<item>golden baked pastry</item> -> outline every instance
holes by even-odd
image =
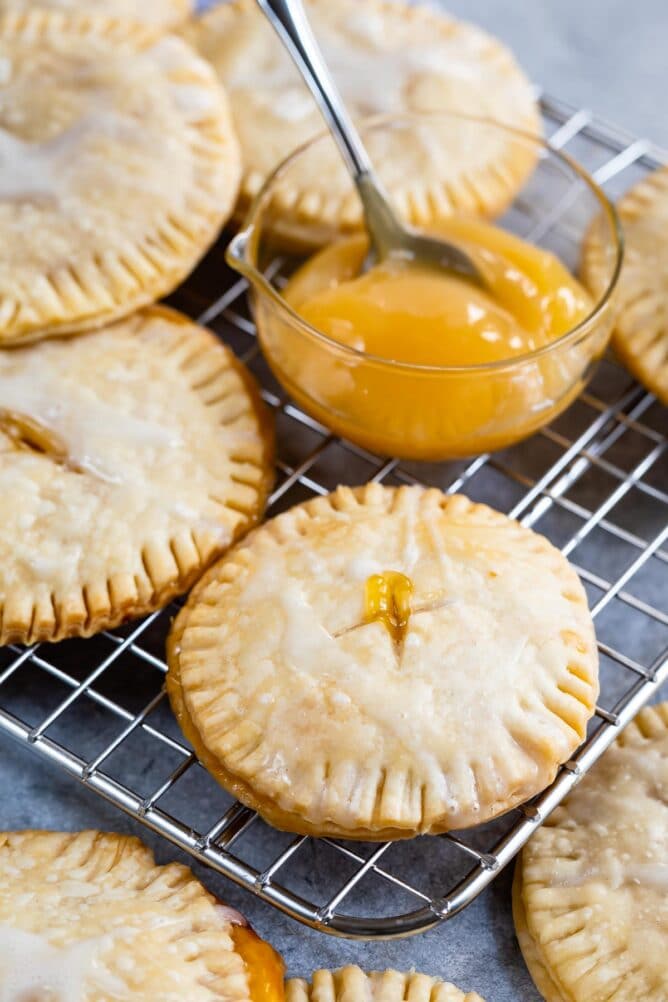
[[[302,833],[362,839],[392,839],[465,827],[496,816],[543,789],[581,741],[597,695],[597,656],[593,629],[582,585],[566,560],[547,540],[487,507],[437,490],[371,484],[308,501],[269,521],[206,573],[175,620],[168,643],[168,691],[178,720],[204,764],[225,787],[277,827]]]
[[[152,306],[103,330],[72,340],[54,340],[0,353],[0,643],[30,642],[91,634],[159,607],[191,585],[204,568],[261,515],[270,481],[271,436],[264,408],[250,376],[215,336],[174,311]]]
[[[666,1002],[668,993],[668,702],[643,710],[591,772],[526,845],[516,868],[513,892],[513,908],[518,939],[533,979],[547,1002]]]
[[[224,94],[210,67],[182,40],[168,35],[156,41],[154,30],[125,20],[39,11],[0,17],[0,344],[17,343],[50,334],[89,330],[170,292],[195,264],[218,233],[235,200],[240,171],[239,152]]]
[[[315,972],[310,984],[302,979],[291,979],[286,982],[286,1002],[485,1002],[476,992],[465,993],[450,983],[413,971],[406,973],[390,970],[366,974],[357,966],[348,966],[336,971],[320,970]]]
[[[625,255],[616,295],[618,314],[612,339],[616,352],[630,372],[664,403],[668,402],[668,166],[653,172],[621,198],[617,206],[625,237]],[[609,264],[600,228],[593,227],[585,240],[582,269],[584,280],[594,294],[599,296],[604,292],[609,280]]]
[[[89,14],[101,14],[132,19],[165,30],[176,27],[187,18],[193,9],[192,0],[0,0],[0,14],[10,13],[25,13],[40,9],[46,9]]]
[[[218,902],[196,879],[188,868],[178,864],[157,866],[150,851],[135,837],[91,831],[72,833],[25,831],[0,834],[0,985],[3,999],[25,1002],[43,1000],[70,1002],[209,1002],[283,1002],[283,962],[271,947],[258,938],[239,913]]]
[[[479,29],[422,6],[375,0],[309,0],[308,13],[325,56],[350,109],[360,118],[380,114],[449,110],[485,116],[534,133],[540,132],[540,120],[532,88],[506,48]],[[245,201],[255,194],[277,163],[324,127],[316,106],[280,43],[251,0],[237,0],[213,8],[188,28],[188,36],[214,65],[229,94],[246,166],[241,192]],[[448,122],[447,127],[426,124],[411,146],[403,133],[368,134],[368,148],[401,212],[415,224],[430,225],[458,210],[489,214],[501,211],[511,200],[535,162],[535,151],[503,134],[481,136],[474,124]],[[276,203],[284,230],[359,226],[361,211],[334,145],[329,143],[299,166],[294,165],[277,190]]]

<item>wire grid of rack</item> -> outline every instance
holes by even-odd
[[[245,284],[225,270],[221,243],[173,299],[174,304],[220,333],[262,381],[265,400],[276,413],[278,432],[277,484],[271,499],[270,514],[342,482],[429,483],[491,503],[549,536],[576,565],[587,588],[600,642],[603,693],[586,742],[542,795],[492,824],[464,832],[397,843],[361,845],[330,839],[314,840],[276,832],[213,783],[182,738],[167,707],[164,692],[164,640],[174,607],[100,637],[50,646],[0,649],[0,729],[178,846],[298,920],[330,933],[359,938],[402,936],[428,928],[458,913],[497,876],[549,813],[668,676],[668,489],[666,412],[612,360],[604,361],[590,388],[567,413],[530,440],[504,452],[459,463],[420,465],[380,459],[337,439],[292,404],[273,381],[259,353],[245,299]],[[667,157],[661,150],[547,97],[542,101],[547,133],[555,146],[569,149],[614,195]]]

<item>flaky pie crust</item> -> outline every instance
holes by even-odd
[[[393,488],[370,484],[303,503],[269,521],[209,570],[175,620],[168,642],[168,693],[181,726],[205,765],[226,788],[277,827],[301,833],[363,839],[401,838],[465,827],[498,815],[543,789],[582,740],[597,696],[597,651],[585,594],[574,570],[548,541],[491,509],[435,489]],[[362,622],[365,576],[385,570],[404,572],[414,581],[414,610],[401,651],[380,622]]]
[[[668,911],[666,907],[666,850],[668,842],[668,702],[643,709],[582,782],[528,842],[516,867],[513,890],[513,909],[518,940],[533,979],[547,1002],[593,1002],[604,999],[614,1002],[662,1002],[668,995]]]
[[[351,965],[337,970],[319,970],[314,973],[310,983],[303,979],[291,979],[286,982],[286,1002],[485,1002],[476,992],[465,993],[449,982],[413,971],[404,974],[394,970],[366,973],[356,966]]]
[[[250,986],[251,971],[234,945],[235,927],[247,924],[241,915],[222,905],[196,879],[187,867],[175,863],[158,867],[151,852],[135,837],[94,831],[74,833],[23,831],[0,833],[0,974],[8,976],[2,965],[13,958],[2,955],[2,948],[13,935],[35,936],[35,954],[29,962],[40,975],[40,951],[62,950],[59,963],[63,977],[76,978],[76,999],[83,989],[86,1002],[100,1002],[121,997],[128,1002],[255,1002]],[[94,963],[78,973],[77,952],[90,950]],[[280,962],[263,943],[261,956]]]
[[[212,334],[173,310],[153,306],[100,331],[72,340],[54,339],[0,354],[0,643],[29,643],[90,635],[153,610],[189,588],[206,566],[260,518],[272,479],[272,427],[254,381],[230,351]]]
[[[194,7],[192,0],[138,0],[0,0],[0,15],[7,13],[26,13],[38,9],[101,15],[135,20],[164,31],[175,28],[184,22],[192,12]]]
[[[505,46],[479,29],[420,4],[394,3],[387,0],[308,0],[307,11],[350,109],[360,119],[386,114],[451,110],[491,118],[535,135],[542,130],[533,89]],[[322,121],[275,35],[250,0],[235,0],[216,6],[186,28],[186,36],[214,66],[228,91],[243,154],[242,207],[247,205],[277,164],[323,128]],[[503,211],[535,165],[536,153],[529,145],[468,126],[448,121],[446,128],[427,123],[407,142],[406,133],[367,136],[369,151],[400,213],[415,225],[430,226],[457,211],[488,215]],[[336,230],[360,226],[361,209],[333,144],[321,145],[319,152],[311,151],[299,168],[292,166],[276,186],[272,226],[287,240],[327,239]],[[356,60],[360,67],[352,72],[350,60]]]
[[[624,261],[615,296],[617,316],[613,336],[613,345],[620,359],[633,375],[655,394],[663,404],[668,404],[668,212],[668,167],[663,167],[650,174],[623,196],[616,206],[623,227],[625,244]],[[594,223],[588,232],[583,249],[582,273],[585,282],[596,296],[604,294],[610,276],[609,249],[602,227]]]
[[[6,164],[0,174],[0,345],[14,344],[56,334],[77,332],[105,324],[171,292],[191,270],[216,237],[234,205],[240,174],[239,151],[224,93],[210,67],[183,40],[169,35],[157,38],[155,29],[124,19],[37,10],[0,16],[0,158]]]

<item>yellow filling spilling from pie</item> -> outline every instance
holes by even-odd
[[[40,452],[53,457],[57,461],[63,461],[67,456],[67,449],[64,443],[56,433],[37,420],[26,414],[0,409],[0,431],[7,435],[18,449]]]
[[[231,931],[235,949],[245,962],[252,1002],[284,1002],[284,965],[280,957],[270,945],[258,937],[250,927],[235,925]]]
[[[381,622],[396,645],[403,643],[411,612],[411,603],[413,591],[412,581],[401,572],[391,571],[370,575],[365,584],[365,594],[364,615],[366,623]]]

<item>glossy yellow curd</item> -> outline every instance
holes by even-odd
[[[282,960],[269,944],[258,937],[249,926],[236,925],[231,932],[236,952],[242,957],[246,966],[251,1000],[255,1002],[283,1002],[285,997],[284,988],[284,966]]]
[[[366,236],[349,236],[316,253],[295,273],[282,293],[289,306],[324,338],[293,352],[289,328],[274,324],[262,333],[271,363],[294,396],[334,430],[376,452],[426,459],[448,458],[499,448],[530,433],[563,408],[565,395],[572,399],[582,386],[577,374],[586,368],[577,347],[556,357],[544,352],[523,362],[523,358],[555,341],[583,321],[593,311],[589,294],[554,255],[490,224],[471,219],[455,218],[439,226],[438,233],[467,250],[485,278],[484,288],[453,274],[399,259],[388,260],[361,274],[367,247]]]
[[[379,622],[383,625],[395,644],[399,645],[403,642],[410,618],[413,587],[412,581],[401,572],[385,571],[371,576],[366,580],[364,608],[366,623]]]
[[[489,224],[461,218],[439,228],[439,233],[465,249],[479,266],[487,284],[484,288],[454,274],[400,259],[390,259],[360,274],[367,248],[366,238],[358,236],[333,244],[316,254],[295,274],[284,293],[286,299],[307,322],[337,342],[388,360],[433,366],[466,366],[506,360],[531,351],[559,337],[587,316],[592,306],[588,293],[555,256]]]

